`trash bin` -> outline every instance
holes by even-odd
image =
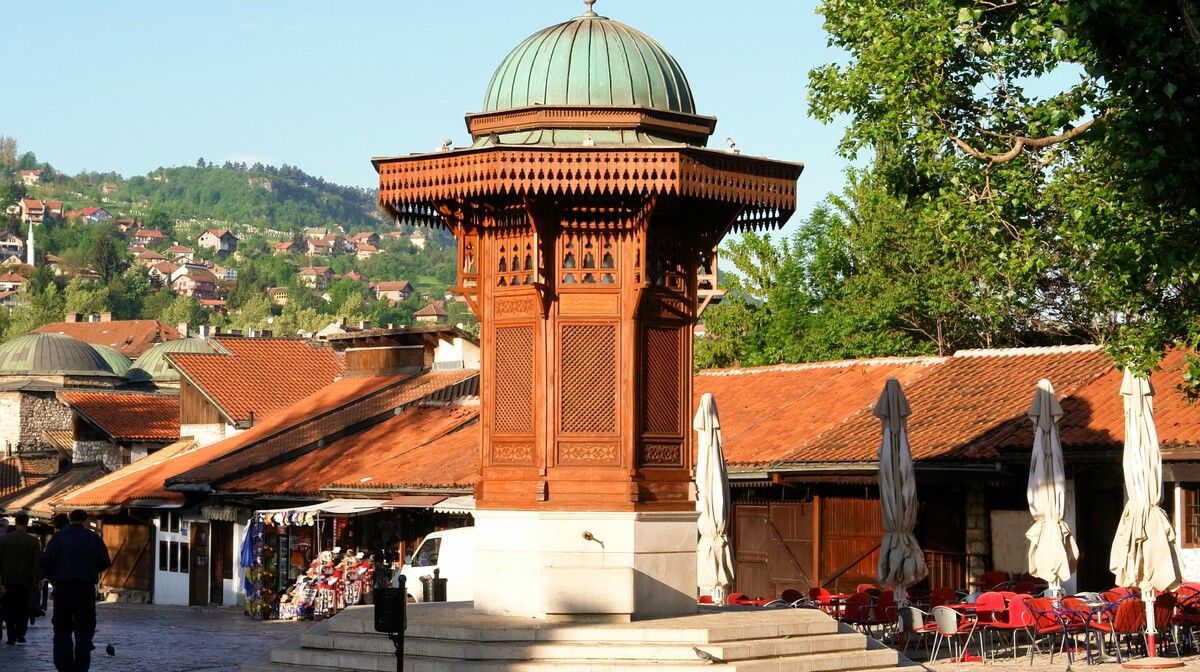
[[[423,602],[443,602],[447,601],[447,579],[440,578],[440,569],[435,569],[433,576],[427,575],[421,577]]]

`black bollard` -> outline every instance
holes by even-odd
[[[374,618],[375,631],[388,634],[394,644],[396,659],[396,672],[403,672],[403,665],[404,631],[407,625],[406,612],[407,605],[406,582],[406,577],[399,575],[399,588],[386,587],[376,588]]]

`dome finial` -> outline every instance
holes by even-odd
[[[587,8],[585,12],[580,16],[591,17],[598,16],[598,14],[594,11],[593,6],[596,0],[583,0]]]

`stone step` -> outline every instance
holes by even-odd
[[[480,641],[473,639],[460,639],[416,637],[406,634],[404,651],[411,656],[452,657],[464,659],[515,660],[563,659],[658,660],[689,660],[694,657],[693,642],[572,640],[568,641]],[[746,660],[766,657],[860,650],[865,647],[866,637],[855,631],[819,635],[705,643],[702,648],[725,660]],[[361,635],[330,632],[301,634],[299,640],[302,648],[320,650],[349,650],[374,653],[390,653],[394,651],[392,641],[380,635]]]
[[[655,672],[689,672],[700,666],[743,672],[840,672],[887,669],[908,661],[893,650],[819,612],[804,610],[707,611],[694,616],[621,624],[564,624],[528,619],[474,615],[469,605],[421,605],[409,611],[409,625],[405,638],[405,672],[554,672],[613,672],[654,668]],[[374,632],[371,607],[355,607],[317,624],[288,643],[242,665],[243,672],[328,672],[354,670],[393,672],[396,668],[394,645],[387,636]],[[697,651],[703,651],[721,662],[706,660]]]

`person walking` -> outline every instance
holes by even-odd
[[[25,643],[25,637],[28,627],[30,595],[37,570],[40,545],[36,537],[27,531],[29,516],[22,511],[14,515],[14,530],[0,538],[0,582],[5,588],[1,604],[7,635],[7,645]]]
[[[92,643],[96,628],[96,587],[100,574],[111,565],[109,552],[102,538],[86,526],[87,514],[84,510],[75,510],[69,515],[70,525],[53,535],[41,557],[41,566],[47,580],[54,586],[53,629],[53,658],[57,672],[86,672],[90,667]]]

